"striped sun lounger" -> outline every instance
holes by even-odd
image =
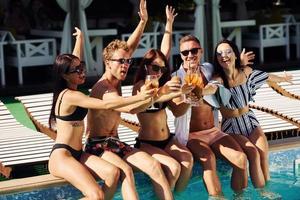
[[[46,134],[52,138],[55,139],[56,135],[55,131],[50,129],[49,125],[48,124],[48,119],[49,119],[52,102],[52,97],[53,93],[43,93],[45,94],[28,95],[15,97],[15,99],[16,99],[22,103],[28,115],[33,122],[37,129],[38,130]],[[118,128],[119,136],[120,140],[132,145],[135,143],[135,138],[138,134],[125,126],[121,123]],[[131,94],[131,90],[132,86],[123,86],[122,91],[127,94]],[[83,141],[84,143],[84,139],[83,137]]]
[[[9,111],[5,105],[0,101],[0,174],[1,174],[8,178],[10,176],[11,172],[15,166],[22,165],[28,165],[41,163],[45,163],[48,161],[50,152],[54,142],[51,138],[41,133],[34,130],[28,128],[18,122]]]

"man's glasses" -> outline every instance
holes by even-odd
[[[223,51],[217,51],[216,54],[218,56],[227,56],[231,55],[233,51],[231,50],[233,49],[226,49]]]
[[[198,53],[199,49],[202,49],[200,48],[191,48],[193,49],[181,51],[180,53],[184,56],[188,56],[189,54],[190,51],[192,55],[194,55]]]
[[[79,75],[86,72],[86,69],[85,62],[80,62],[80,64],[79,65],[74,67],[75,68],[70,70],[66,73],[70,74],[77,73]]]
[[[119,59],[108,59],[111,61],[119,62],[121,64],[130,64],[128,65],[132,64],[133,60],[134,59],[129,59],[121,58]]]
[[[167,67],[165,66],[151,65],[150,64],[152,71],[156,72],[160,72],[163,73],[167,72]]]

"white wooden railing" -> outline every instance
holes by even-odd
[[[92,55],[92,59],[95,63],[96,66],[88,66],[89,70],[94,68],[97,72],[97,74],[102,74],[103,72],[103,62],[102,58],[103,42],[103,38],[106,36],[117,35],[117,30],[115,29],[96,29],[92,30],[88,30],[88,35],[90,40]],[[42,37],[52,37],[57,39],[57,44],[60,50],[60,52],[65,48],[60,45],[61,44],[62,36],[62,31],[44,30],[31,29],[31,35],[34,35]],[[67,52],[72,52],[71,48],[70,46],[66,48],[70,50]]]
[[[18,80],[20,85],[24,84],[23,83],[23,73],[22,71],[23,67],[37,66],[48,65],[53,64],[56,54],[56,44],[54,39],[48,39],[26,40],[16,40],[12,34],[8,31],[0,31],[0,61],[1,77],[1,81],[2,85],[5,85],[4,63],[8,65],[13,66],[18,68]],[[10,45],[11,47],[8,52],[5,52],[5,62],[4,59],[4,53],[2,48],[4,44]]]
[[[247,47],[256,47],[260,49],[259,53],[260,62],[264,63],[264,48],[269,47],[281,46],[285,46],[286,48],[286,59],[289,60],[290,56],[289,34],[289,29],[288,24],[284,23],[278,23],[276,24],[272,24],[260,25],[259,28],[259,38],[255,38],[253,37],[249,38],[245,38],[243,41],[243,45]]]
[[[7,57],[6,64],[12,66],[17,67],[18,69],[18,80],[20,85],[24,84],[23,83],[23,73],[22,69],[25,67],[49,65],[53,64],[54,61],[56,56],[56,44],[55,39],[38,39],[34,40],[28,40],[12,41],[9,43],[13,48],[12,47],[12,52],[7,52]]]

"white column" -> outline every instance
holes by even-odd
[[[212,10],[213,32],[213,46],[215,46],[216,45],[218,41],[222,39],[222,35],[220,23],[221,23],[220,16],[219,4],[220,0],[212,0]]]

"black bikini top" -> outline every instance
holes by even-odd
[[[77,106],[75,110],[72,114],[65,116],[60,116],[59,114],[63,96],[66,93],[67,89],[62,95],[59,102],[58,109],[58,115],[55,115],[55,117],[61,120],[66,121],[82,121],[85,117],[88,111],[88,109]]]
[[[166,108],[167,106],[167,102],[162,102],[164,103],[154,103],[153,106],[154,108],[149,109],[149,108],[142,112],[145,113],[152,113],[157,112]]]

